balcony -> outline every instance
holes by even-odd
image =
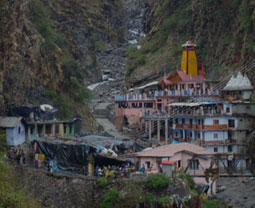
[[[203,129],[203,126],[200,124],[176,124],[175,127],[177,129],[189,129],[198,130]]]
[[[224,140],[217,140],[207,141],[201,140],[201,146],[211,146],[226,145],[233,145],[238,144],[237,141],[237,139],[226,139]]]
[[[116,95],[115,97],[115,101],[125,101],[152,100],[156,99],[156,97],[174,97],[178,96],[180,97],[199,96],[216,96],[219,94],[218,90],[210,91],[204,91],[204,92],[200,90],[195,91],[191,90],[161,90],[157,91],[154,91],[146,93],[140,94],[128,93],[130,94]]]

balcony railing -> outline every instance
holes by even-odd
[[[122,95],[116,95],[115,97],[115,101],[127,101],[146,100],[153,100],[157,98],[158,97],[174,97],[179,96],[183,97],[194,96],[215,96],[219,95],[219,91],[217,90],[209,91],[211,90],[208,90],[204,91],[200,90],[195,91],[191,89],[189,90],[180,90],[156,91],[151,92],[147,93],[139,94],[133,94],[133,93]]]

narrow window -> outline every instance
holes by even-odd
[[[181,168],[181,160],[178,160],[178,168]]]
[[[198,170],[199,168],[199,161],[197,160],[191,160],[190,163],[190,169],[194,170]]]
[[[22,133],[21,132],[21,127],[18,127],[18,134]]]
[[[218,134],[216,132],[214,135],[214,138],[218,138]]]
[[[228,152],[232,152],[232,145],[229,145],[228,148]]]
[[[236,127],[235,126],[235,121],[233,119],[229,119],[228,122],[228,126],[232,128]]]
[[[213,120],[213,124],[216,125],[220,124],[219,123],[219,120]]]
[[[216,147],[214,147],[214,152],[218,152],[218,148]]]
[[[228,113],[230,112],[230,108],[228,106],[226,109],[227,114]]]

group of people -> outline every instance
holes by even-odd
[[[115,178],[122,177],[129,177],[131,173],[131,172],[135,172],[135,167],[131,165],[129,164],[131,163],[127,163],[119,166],[113,165],[111,167],[111,165],[100,167],[98,164],[95,169],[95,174],[96,176],[105,177],[111,177]]]
[[[10,159],[11,160],[16,160],[16,161],[18,165],[23,164],[27,163],[26,162],[25,152],[24,149],[23,149],[19,147],[11,149],[8,152],[8,156]]]

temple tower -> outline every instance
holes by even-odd
[[[187,41],[186,43],[182,45],[183,49],[183,51],[181,61],[181,70],[185,72],[188,75],[198,75],[198,62],[197,58],[196,49],[197,46],[191,41]]]

